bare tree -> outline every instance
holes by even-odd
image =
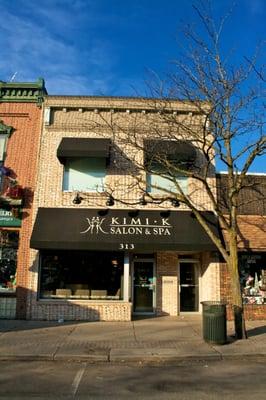
[[[128,149],[120,154],[124,170],[132,175],[132,180],[126,191],[124,183],[118,183],[107,190],[117,200],[125,204],[136,204],[131,198],[134,191],[141,195],[142,203],[149,203],[169,207],[169,202],[190,209],[216,246],[227,264],[231,282],[232,298],[235,316],[235,330],[237,339],[246,338],[238,265],[238,221],[239,195],[246,183],[245,177],[256,158],[266,154],[265,120],[265,104],[262,99],[265,94],[265,84],[263,66],[257,66],[259,51],[252,59],[244,57],[241,65],[230,65],[231,54],[225,54],[221,49],[223,28],[230,14],[223,17],[217,25],[211,14],[211,9],[207,1],[194,9],[207,34],[203,38],[189,25],[184,30],[183,52],[174,62],[174,71],[168,75],[166,80],[156,79],[149,80],[149,99],[138,100],[135,112],[122,117],[115,113],[108,117],[101,115],[99,125],[108,127],[117,142]],[[215,173],[215,161],[216,157],[222,162],[227,172],[226,179],[226,195],[227,213],[217,197]],[[201,210],[214,210],[226,240],[212,232]],[[171,153],[176,153],[176,148],[186,147],[191,143],[196,150],[196,155],[190,151],[190,156],[171,157]],[[192,183],[188,192],[182,182],[182,177],[187,177]],[[151,180],[147,188],[147,176],[155,176],[159,179]],[[203,192],[204,198],[200,205],[197,199]],[[162,147],[162,139],[165,143],[166,147]],[[167,179],[171,184],[165,186]],[[143,102],[143,108],[139,105]]]

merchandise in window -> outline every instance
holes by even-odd
[[[0,292],[5,293],[14,292],[16,289],[16,278],[17,258],[17,254],[19,234],[17,231],[5,230],[1,229],[0,232]]]
[[[246,254],[241,254],[239,257],[240,279],[243,301],[244,304],[266,304],[266,253],[248,253]]]
[[[114,252],[97,252],[75,251],[62,251],[50,252],[48,251],[41,254],[40,298],[60,299],[64,298],[90,300],[118,300],[122,298],[123,275],[123,254]]]
[[[106,174],[106,158],[70,158],[72,159],[67,159],[64,167],[63,190],[66,191],[100,192],[104,191],[104,182]]]

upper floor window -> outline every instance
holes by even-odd
[[[99,192],[104,191],[104,187],[106,172],[106,167],[109,160],[110,152],[110,139],[94,138],[80,138],[64,137],[61,141],[57,151],[57,156],[60,162],[64,165],[63,190],[68,191]]]
[[[13,130],[13,128],[4,124],[3,121],[0,121],[0,186],[2,189],[2,183],[3,167],[6,154],[6,151],[7,141],[11,134]]]
[[[153,168],[152,172],[147,173],[147,180],[146,178],[147,185],[147,189],[148,193],[165,195],[173,193],[178,193],[178,185],[186,195],[188,191],[188,178],[180,175],[176,173],[172,176],[169,175],[157,166],[157,168]]]
[[[6,146],[8,135],[6,134],[1,133],[0,136],[0,162],[2,163],[4,161]]]
[[[66,160],[64,168],[63,187],[63,191],[79,191],[90,192],[97,191],[101,192],[104,191],[104,182],[106,174],[106,162],[105,158],[72,158]]]
[[[1,122],[0,120],[0,161],[2,162],[4,161],[6,148],[7,140],[10,136],[13,130],[13,127],[5,125],[2,120]]]
[[[144,141],[144,159],[147,176],[147,191],[154,194],[166,195],[177,194],[180,190],[186,195],[188,191],[188,178],[186,175],[186,171],[190,169],[195,160],[196,154],[194,146],[190,142],[178,140],[161,140],[151,139]]]

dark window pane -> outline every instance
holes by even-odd
[[[199,301],[198,273],[198,267],[197,263],[182,263],[181,261],[180,266],[180,312],[194,312],[198,311]]]
[[[123,275],[123,254],[112,252],[96,252],[74,251],[59,251],[57,252],[43,252],[41,255],[41,274],[40,295],[43,299],[48,297],[57,298],[103,299],[109,300],[120,299],[121,297]]]
[[[8,292],[16,290],[16,280],[17,258],[17,253],[19,237],[19,232],[15,231],[1,229],[0,234],[0,291],[3,292],[9,291]]]
[[[153,269],[153,262],[143,261],[135,261],[134,264],[134,312],[149,312],[147,313],[153,312],[153,282],[154,278],[153,273],[154,273]]]

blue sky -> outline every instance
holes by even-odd
[[[192,7],[194,0],[27,0],[0,0],[0,14],[1,18],[0,37],[1,56],[0,61],[0,80],[9,81],[13,78],[16,81],[35,81],[39,77],[44,77],[49,94],[96,95],[130,96],[145,93],[145,76],[148,69],[160,74],[167,72],[171,67],[171,62],[178,55],[179,28],[183,21],[197,24]],[[243,55],[252,55],[256,43],[265,38],[266,0],[237,0],[231,17],[226,26],[224,38],[224,50],[235,48],[235,61],[241,60]],[[214,0],[215,16],[221,15],[232,5],[233,0]]]

